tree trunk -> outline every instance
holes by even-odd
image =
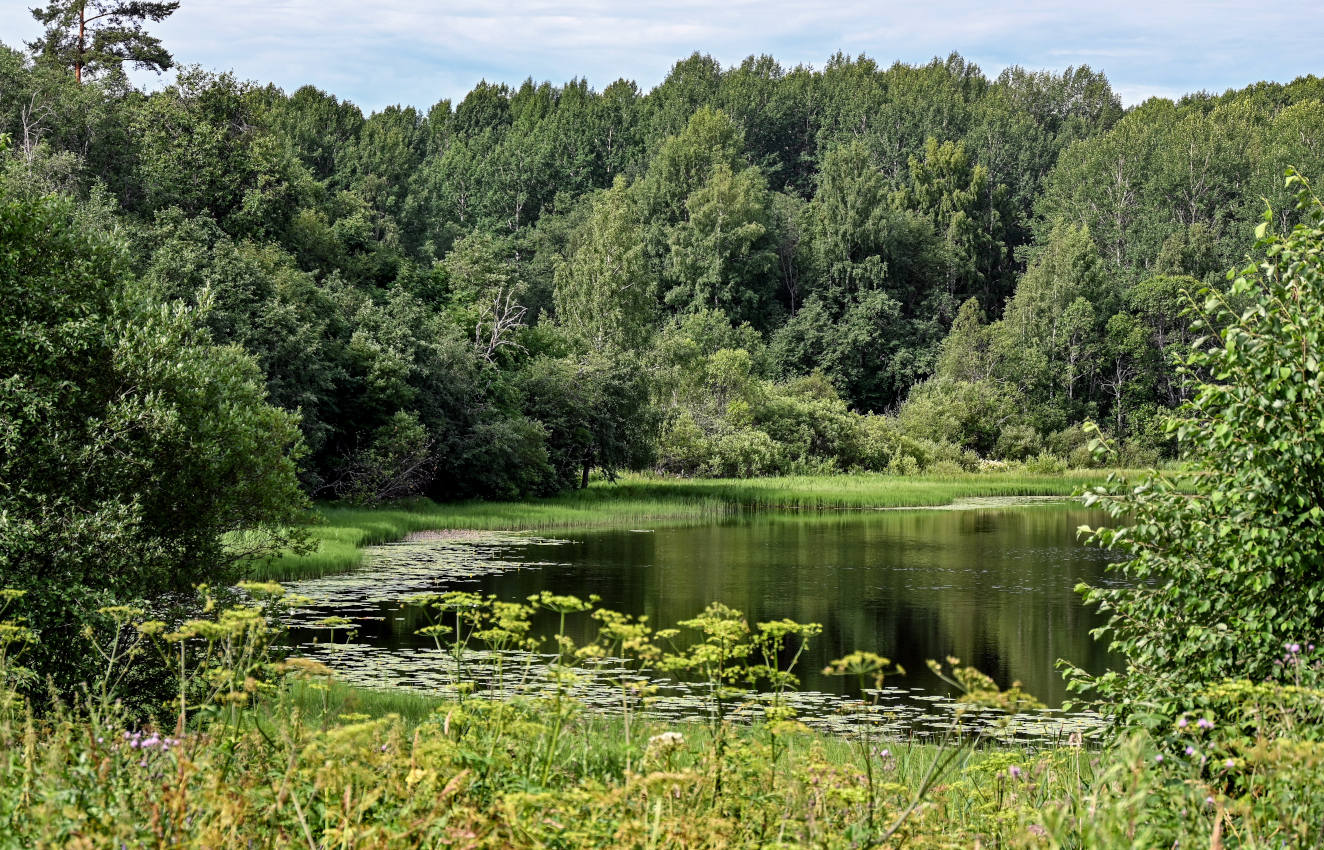
[[[85,44],[85,21],[86,2],[81,2],[79,8],[80,15],[77,53],[75,63],[75,69],[76,81],[81,85],[81,76],[84,62]]]

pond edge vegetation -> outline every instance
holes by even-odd
[[[625,474],[615,482],[595,481],[587,488],[547,499],[516,502],[473,502],[438,504],[424,498],[384,505],[362,506],[340,503],[316,504],[313,523],[306,528],[314,546],[310,551],[287,551],[247,566],[249,578],[278,581],[312,578],[350,570],[361,564],[365,547],[403,540],[410,534],[425,531],[462,530],[537,532],[706,523],[754,513],[856,511],[943,507],[963,499],[993,497],[1076,497],[1088,486],[1105,482],[1107,470],[1081,470],[1069,473],[1043,474],[988,472],[949,476],[901,476],[867,473],[749,479],[674,479]]]

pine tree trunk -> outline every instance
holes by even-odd
[[[79,6],[79,29],[77,51],[75,66],[76,81],[81,85],[82,68],[83,70],[85,47],[85,20],[86,2],[81,2]]]

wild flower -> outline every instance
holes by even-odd
[[[653,736],[648,739],[648,746],[660,749],[672,749],[677,748],[683,745],[685,740],[683,733],[671,731],[667,731]]]
[[[673,758],[685,745],[685,737],[681,732],[665,731],[649,738],[644,758],[645,762],[664,760],[667,765],[667,770],[670,771]]]

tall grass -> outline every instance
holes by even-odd
[[[962,499],[989,497],[1069,496],[1083,486],[1103,481],[1104,472],[1089,470],[1062,474],[984,473],[945,477],[903,477],[873,474],[776,477],[756,479],[681,480],[634,475],[612,482],[600,481],[583,490],[551,498],[518,502],[472,502],[439,504],[423,499],[367,509],[327,504],[318,506],[311,532],[317,549],[306,555],[289,554],[251,565],[251,576],[263,580],[289,580],[341,573],[360,564],[364,547],[399,540],[418,531],[443,530],[540,531],[702,523],[753,511],[802,511],[867,510],[945,506]]]
[[[984,473],[937,477],[903,477],[872,473],[844,475],[793,476],[749,479],[667,479],[633,476],[611,484],[600,484],[572,496],[585,503],[639,500],[716,500],[726,505],[758,510],[837,510],[943,506],[966,498],[1022,496],[1069,496],[1084,485],[1102,482],[1107,474],[1093,469],[1060,474]]]

